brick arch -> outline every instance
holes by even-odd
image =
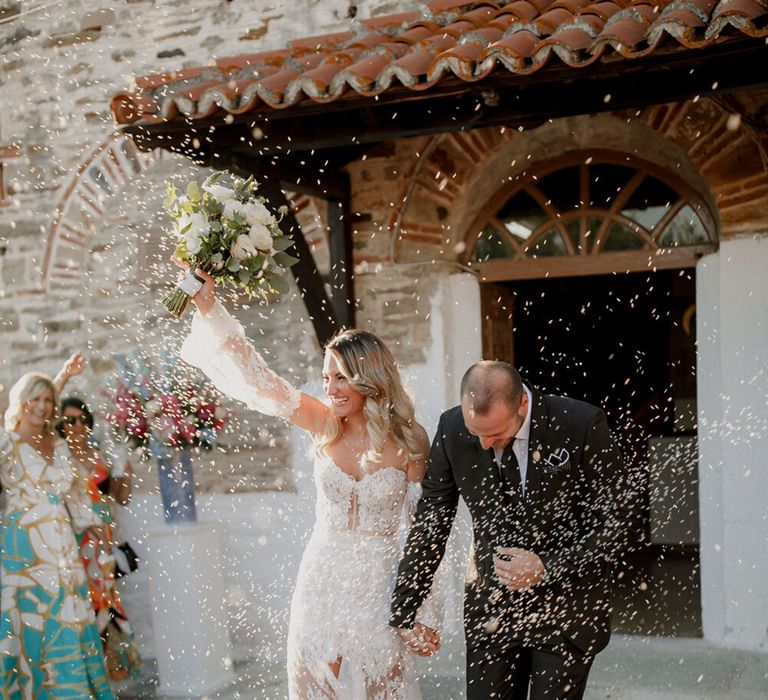
[[[755,209],[764,210],[768,196],[768,160],[765,140],[758,131],[750,128],[741,115],[746,113],[745,106],[733,100],[726,101],[703,99],[698,101],[654,106],[645,110],[641,116],[654,130],[682,148],[707,182],[714,197],[722,223],[722,233],[726,235],[742,231],[750,216],[744,216]]]
[[[104,215],[108,201],[120,193],[127,184],[165,157],[160,149],[145,154],[138,150],[131,139],[121,134],[112,134],[89,154],[78,166],[58,201],[49,230],[42,268],[43,279],[48,292],[64,292],[80,288],[83,272],[82,259],[92,237]]]
[[[433,137],[414,159],[401,200],[403,204],[390,221],[395,257],[398,261],[438,258],[456,259],[461,256],[470,223],[483,204],[507,181],[523,175],[535,161],[557,155],[558,150],[584,150],[591,147],[608,147],[617,151],[647,153],[644,144],[648,143],[651,151],[669,151],[666,156],[659,156],[659,164],[674,171],[710,201],[712,212],[718,215],[721,234],[737,233],[749,225],[748,212],[765,205],[768,200],[768,164],[764,145],[751,129],[745,128],[734,117],[736,106],[706,98],[701,100],[669,104],[611,114],[568,118],[548,123],[535,129],[523,131],[502,127],[491,127],[464,132],[445,133]],[[609,123],[614,131],[612,142],[604,143],[599,132]],[[487,168],[495,168],[496,180],[490,184],[484,176]]]
[[[58,201],[48,233],[42,271],[46,291],[62,294],[73,293],[81,288],[84,271],[83,258],[110,202],[122,192],[128,184],[158,163],[172,156],[160,149],[147,153],[140,151],[129,137],[116,133],[107,138],[80,163]],[[309,196],[288,193],[288,198],[297,213],[297,218],[312,249],[319,247],[325,242],[326,225],[318,201]]]

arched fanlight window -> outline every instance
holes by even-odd
[[[636,259],[648,261],[648,251],[659,253],[684,247],[699,254],[717,248],[716,222],[702,197],[684,183],[654,167],[622,155],[605,153],[601,155],[573,154],[570,159],[529,171],[512,185],[500,191],[469,234],[473,239],[467,249],[467,260],[471,265],[505,260],[520,262],[569,256],[603,255],[620,252],[623,263],[632,259],[631,252],[643,253]]]

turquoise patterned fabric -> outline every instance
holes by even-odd
[[[11,700],[115,700],[106,673],[101,640],[93,620],[86,579],[74,532],[102,524],[87,501],[73,486],[74,474],[65,445],[58,445],[51,465],[29,446],[18,442],[15,434],[5,433],[0,427],[0,483],[6,495],[5,511],[0,521],[0,698]]]

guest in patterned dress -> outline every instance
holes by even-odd
[[[116,544],[113,531],[114,521],[110,504],[111,497],[123,506],[128,504],[131,491],[131,465],[124,456],[115,455],[115,465],[111,467],[89,440],[94,422],[92,413],[83,401],[73,396],[62,401],[58,433],[65,438],[74,462],[78,469],[78,484],[85,490],[95,512],[101,518],[103,539],[96,539],[89,530],[77,535],[81,555],[88,579],[91,599],[95,613],[97,626],[103,643],[107,669],[111,680],[120,680],[139,675],[141,663],[138,650],[115,584],[115,559],[111,550]]]
[[[29,372],[11,388],[4,429],[0,427],[0,486],[4,493],[5,505],[0,526],[0,696],[14,700],[47,700],[55,698],[110,700],[114,698],[107,678],[102,647],[89,602],[87,581],[74,533],[91,529],[93,536],[100,537],[101,520],[76,484],[76,471],[66,444],[56,439],[54,428],[57,409],[56,387],[46,375]]]

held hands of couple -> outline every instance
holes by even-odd
[[[523,590],[534,586],[544,581],[545,571],[544,564],[536,554],[527,550],[517,548],[497,547],[493,559],[495,573],[502,584],[511,591]]]
[[[215,301],[215,282],[213,278],[210,274],[199,269],[195,269],[194,274],[203,281],[203,285],[199,292],[192,297],[192,300],[202,315],[206,315],[214,305]],[[186,272],[189,270],[189,265],[175,256],[171,256],[172,262]],[[183,279],[184,275],[180,275],[179,281]]]
[[[438,631],[432,628],[426,626],[421,623],[415,622],[413,628],[398,628],[397,631],[403,641],[411,652],[423,657],[434,655],[440,648],[440,636]]]

